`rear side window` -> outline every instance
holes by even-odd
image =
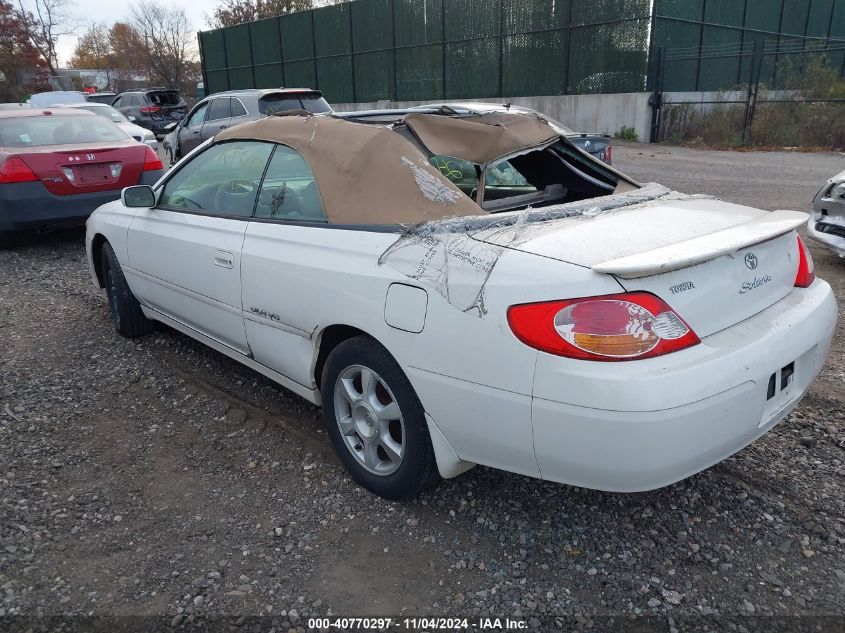
[[[231,114],[230,105],[230,98],[218,98],[212,100],[208,111],[207,120],[211,121],[230,118]]]
[[[474,199],[477,193],[479,184],[479,175],[480,168],[473,163],[467,161],[459,158],[442,155],[435,155],[430,158],[429,162],[440,171],[442,175],[448,179],[459,188],[468,196]]]
[[[242,103],[239,99],[235,98],[230,98],[231,112],[232,117],[246,116],[247,112]]]
[[[262,184],[255,215],[259,218],[312,222],[327,222],[322,202],[312,170],[302,156],[291,148],[279,145],[275,149]]]
[[[248,218],[252,215],[263,173],[273,147],[270,143],[251,141],[238,141],[212,145],[181,168],[165,185],[159,201],[159,206],[173,210],[202,211],[213,214]]]
[[[151,92],[147,93],[147,97],[155,106],[168,106],[179,105],[182,101],[178,92],[174,91],[162,91],[158,92]]]
[[[312,113],[324,113],[332,111],[330,106],[320,94],[314,93],[293,94],[287,93],[277,93],[275,94],[269,94],[259,99],[259,112],[266,115],[293,110],[302,110]]]
[[[92,115],[61,115],[7,118],[0,120],[0,145],[9,148],[44,146],[70,144],[81,144],[97,142],[124,141],[128,139],[127,135],[105,118],[91,114]]]

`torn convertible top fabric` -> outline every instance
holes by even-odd
[[[387,127],[363,124],[326,116],[302,115],[273,116],[236,126],[217,135],[215,141],[238,140],[263,140],[287,145],[301,154],[314,172],[327,218],[333,224],[417,224],[446,218],[487,215],[432,165],[419,147]]]
[[[547,143],[559,138],[559,134],[538,116],[497,111],[473,116],[456,118],[432,114],[412,114],[405,116],[404,122],[433,154],[455,157],[478,164],[486,164],[498,158]]]

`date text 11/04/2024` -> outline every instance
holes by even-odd
[[[528,628],[526,620],[518,619],[489,617],[472,620],[466,618],[444,618],[430,617],[408,618],[352,618],[334,617],[332,618],[309,618],[307,627],[323,630],[372,630],[376,631],[395,630],[415,631],[420,630],[460,630],[483,631],[508,630],[524,630]]]

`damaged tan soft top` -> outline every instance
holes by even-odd
[[[301,154],[309,164],[315,175],[328,221],[334,224],[414,224],[446,218],[485,215],[483,211],[429,163],[422,151],[410,141],[386,127],[361,124],[331,117],[297,114],[273,116],[234,127],[217,135],[215,140],[263,140],[287,145]]]
[[[542,145],[559,138],[559,134],[540,117],[502,112],[491,112],[473,116],[456,118],[432,114],[412,114],[405,116],[404,122],[433,154],[456,157],[482,165],[507,155]]]

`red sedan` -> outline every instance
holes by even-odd
[[[0,247],[10,244],[14,232],[29,229],[40,229],[84,224],[87,217],[100,205],[118,199],[124,187],[140,184],[153,184],[163,174],[163,165],[156,153],[148,146],[135,141],[109,121],[93,113],[76,109],[55,108],[0,111]]]

